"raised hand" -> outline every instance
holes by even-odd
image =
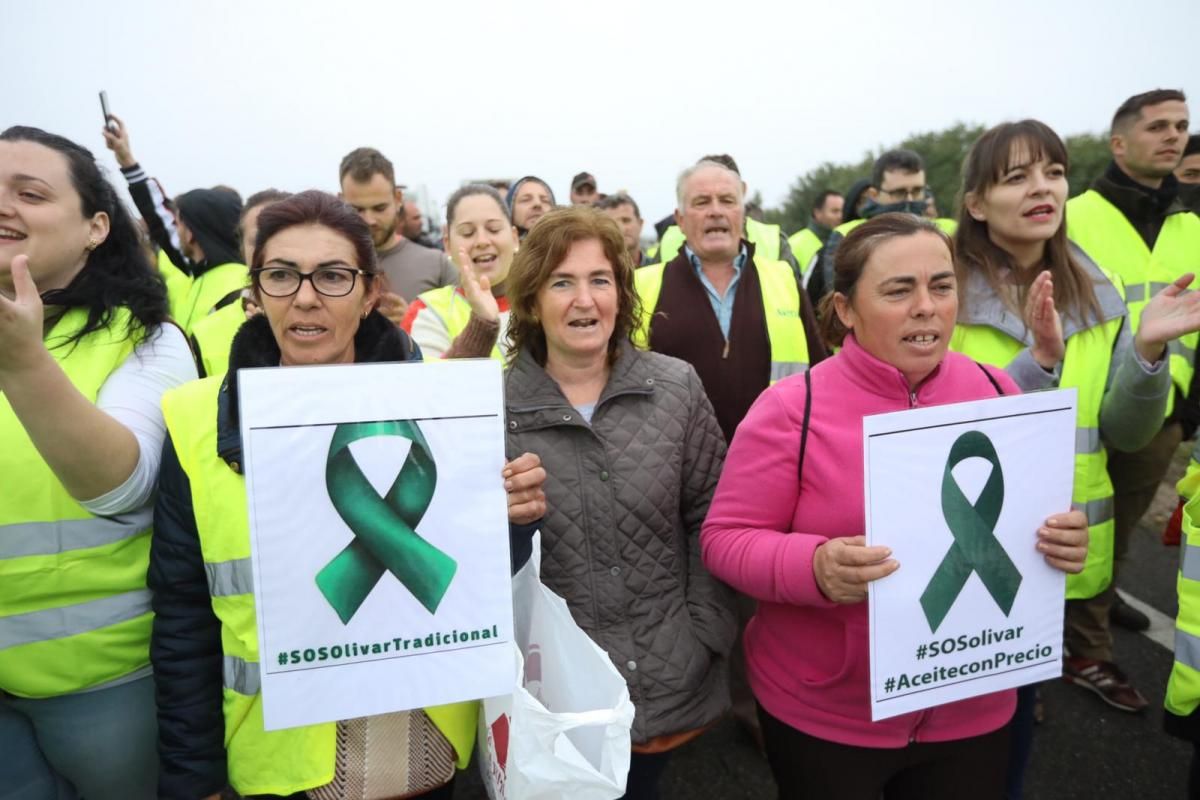
[[[460,281],[465,296],[470,305],[473,314],[483,320],[489,322],[497,322],[500,314],[498,304],[491,292],[490,279],[486,276],[477,276],[466,248],[461,248],[459,252]]]
[[[118,163],[122,167],[130,167],[137,163],[132,153],[128,132],[122,120],[115,115],[109,114],[110,124],[101,130],[106,145],[114,154]]]
[[[1025,315],[1034,339],[1031,354],[1038,364],[1047,370],[1051,370],[1061,362],[1065,353],[1065,344],[1060,317],[1054,302],[1054,288],[1051,273],[1043,270],[1035,279],[1030,289],[1026,302]]]
[[[1185,292],[1195,277],[1193,273],[1186,273],[1155,295],[1143,309],[1134,341],[1138,354],[1147,362],[1153,364],[1163,357],[1166,344],[1170,341],[1186,334],[1200,330],[1200,292]]]
[[[42,300],[28,267],[28,255],[17,255],[13,260],[11,267],[11,277],[15,293],[12,298],[0,291],[0,378],[36,361],[36,356],[43,351],[43,326],[44,314]]]

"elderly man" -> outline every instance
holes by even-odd
[[[807,296],[800,289],[790,264],[764,257],[744,235],[744,188],[739,175],[722,163],[704,159],[682,173],[678,179],[675,219],[685,239],[681,250],[670,262],[639,268],[634,275],[643,315],[636,336],[639,345],[690,362],[700,377],[727,441],[762,390],[777,380],[803,372],[826,355]],[[739,642],[732,653],[730,686],[735,717],[761,742],[753,695],[748,686]],[[741,630],[753,615],[755,603],[743,595],[737,604]]]
[[[760,256],[773,260],[782,260],[789,264],[799,279],[801,265],[797,262],[792,252],[787,236],[778,225],[770,224],[749,218],[743,213],[743,231],[745,238],[756,245]],[[665,263],[675,258],[684,242],[684,236],[678,224],[670,225],[660,232],[660,240],[656,255],[657,259]],[[742,180],[739,168],[733,157],[727,154],[717,154],[702,157],[697,163],[708,162],[715,162],[725,167],[737,176],[742,196],[747,195],[747,184]]]
[[[776,380],[801,372],[825,354],[810,306],[800,292],[792,268],[785,262],[763,258],[744,236],[744,194],[740,176],[719,162],[704,160],[683,172],[678,180],[675,219],[685,238],[682,249],[670,262],[638,269],[635,282],[644,307],[639,342],[652,350],[683,359],[694,365],[702,380],[727,440],[760,392]]]

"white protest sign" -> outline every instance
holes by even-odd
[[[869,584],[871,695],[873,721],[1060,676],[1065,579],[1036,549],[1037,531],[1049,516],[1070,510],[1074,471],[1076,392],[1070,389],[910,410],[864,418],[867,544],[889,546],[900,566],[894,574]]]
[[[481,698],[510,692],[516,678],[511,658],[512,616],[507,504],[500,471],[505,462],[501,365],[488,359],[243,370],[238,375],[265,728],[272,730]]]

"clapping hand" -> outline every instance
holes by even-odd
[[[1065,345],[1060,316],[1055,306],[1053,281],[1050,271],[1042,271],[1035,279],[1030,289],[1026,302],[1025,315],[1034,339],[1031,355],[1043,369],[1052,370],[1062,361],[1065,353]]]
[[[459,263],[462,289],[474,315],[487,322],[498,322],[500,313],[498,304],[491,292],[491,283],[488,276],[477,276],[466,248],[464,248],[459,250]]]
[[[42,349],[44,312],[41,298],[28,266],[28,255],[14,256],[11,267],[11,278],[15,294],[10,297],[6,292],[0,291],[0,375],[16,371],[33,362],[36,356]]]
[[[1143,309],[1134,342],[1138,353],[1146,362],[1152,364],[1161,359],[1167,342],[1200,329],[1200,292],[1185,292],[1194,278],[1194,273],[1186,273],[1155,295]]]

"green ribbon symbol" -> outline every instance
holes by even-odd
[[[960,436],[952,445],[944,471],[941,490],[942,511],[954,541],[920,598],[920,602],[933,632],[939,627],[972,573],[977,573],[988,592],[1007,616],[1010,612],[1022,579],[1021,575],[993,533],[1001,512],[1004,496],[1003,472],[995,449],[987,435],[977,431],[970,431]],[[983,458],[991,464],[992,470],[975,504],[969,503],[951,472],[957,464],[971,457]]]
[[[348,623],[385,572],[390,571],[430,613],[435,613],[456,571],[457,562],[418,535],[415,530],[432,499],[436,483],[436,466],[417,423],[402,420],[338,424],[333,435],[326,466],[326,484],[331,502],[356,538],[316,574],[316,584],[344,624]],[[379,436],[397,436],[411,440],[410,452],[386,495],[381,497],[363,474],[348,446],[354,441]]]

